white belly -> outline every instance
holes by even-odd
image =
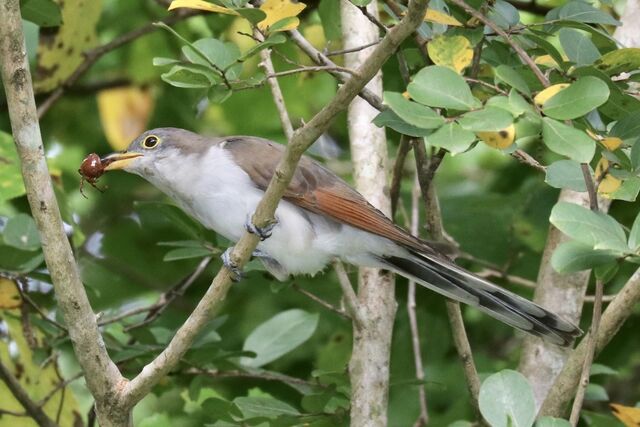
[[[176,170],[177,165],[155,161],[156,174],[146,174],[149,181],[168,195],[186,212],[208,228],[235,242],[245,233],[244,224],[253,213],[264,193],[254,185],[247,174],[233,162],[228,153],[218,147],[212,147],[204,157],[192,160],[201,167]],[[372,247],[377,252],[388,247],[391,251],[395,246],[388,240],[336,222],[304,210],[283,199],[276,210],[277,224],[270,237],[258,245],[258,249],[277,261],[290,274],[302,273],[315,274],[334,258],[338,257],[359,265],[376,265],[375,261],[369,254]],[[172,177],[182,177],[178,181]],[[202,174],[205,167],[208,173]]]

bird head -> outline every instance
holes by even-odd
[[[122,170],[144,176],[154,169],[156,164],[160,161],[179,162],[183,154],[192,152],[202,137],[192,132],[176,128],[156,128],[144,132],[132,142],[126,150],[111,154],[101,159],[105,171]]]

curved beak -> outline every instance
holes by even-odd
[[[142,153],[128,152],[120,152],[111,154],[101,159],[101,161],[104,167],[104,171],[108,171],[122,169],[126,168],[135,158],[142,157],[143,155]]]

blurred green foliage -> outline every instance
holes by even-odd
[[[624,93],[623,84],[613,83],[608,76],[638,65],[635,51],[621,61],[606,29],[592,24],[616,24],[612,16],[583,2],[573,1],[549,12],[546,24],[527,31],[517,39],[538,56],[548,54],[557,64],[544,69],[554,83],[576,78],[572,92],[592,95],[579,102],[558,98],[541,112],[559,120],[576,119],[575,127],[541,116],[529,98],[542,87],[503,41],[493,38],[484,46],[481,78],[505,92],[502,97],[483,86],[470,87],[458,74],[444,67],[425,67],[411,40],[401,48],[415,80],[408,86],[413,102],[400,96],[406,89],[395,56],[383,68],[386,110],[375,122],[386,127],[391,154],[398,148],[399,132],[427,137],[428,142],[451,150],[436,177],[445,229],[472,258],[460,261],[474,271],[488,263],[507,273],[535,281],[553,207],[561,187],[582,190],[576,162],[606,156],[617,168],[610,173],[624,182],[637,179],[640,102]],[[151,304],[163,293],[190,275],[204,256],[214,257],[204,273],[153,322],[137,328],[145,314],[106,324],[103,333],[111,355],[129,378],[156,355],[191,311],[221,264],[217,254],[230,245],[171,205],[168,199],[140,178],[123,173],[108,174],[101,181],[104,193],[85,186],[86,198],[79,192],[78,166],[86,153],[110,153],[97,105],[95,87],[125,83],[150,89],[154,110],[147,127],[178,126],[211,135],[247,134],[285,142],[269,88],[262,84],[256,56],[243,57],[254,45],[247,22],[239,17],[209,14],[190,18],[172,27],[197,50],[161,28],[103,56],[74,88],[70,89],[40,121],[46,152],[62,212],[91,303],[103,322],[127,310]],[[351,323],[296,291],[297,286],[339,306],[341,295],[335,274],[330,270],[316,277],[298,277],[280,285],[257,265],[250,264],[247,278],[234,286],[223,307],[177,369],[135,408],[134,419],[139,426],[260,425],[347,425],[349,402],[348,366],[351,344]],[[22,278],[25,292],[54,319],[62,324],[18,174],[7,113],[4,108],[0,113],[0,266],[3,276]],[[452,345],[443,299],[419,288],[417,304],[431,425],[438,426],[476,417],[469,402],[462,368]],[[639,313],[635,312],[597,361],[616,370],[596,378],[587,406],[595,415],[582,421],[589,425],[615,425],[605,400],[632,405],[640,399],[637,384],[640,376]],[[393,337],[389,415],[391,426],[413,425],[419,411],[404,279],[397,279],[398,312]],[[3,357],[24,332],[12,319],[18,317],[45,336],[30,353],[19,345],[14,360],[56,355],[61,376],[68,379],[78,371],[68,338],[29,307],[21,312],[0,311],[0,353]],[[518,366],[520,334],[468,307],[463,312],[480,375]],[[617,292],[636,267],[616,260],[636,253],[640,225],[635,224],[638,189],[634,187],[611,206],[610,217],[594,219],[592,212],[580,212],[587,219],[609,223],[626,248],[609,247],[605,261],[619,263],[619,270],[605,288],[608,295]],[[296,126],[310,119],[334,94],[338,83],[329,74],[305,72],[279,78],[287,108]],[[158,2],[105,0],[96,32],[100,44],[167,15]],[[331,50],[340,48],[337,2],[323,0],[302,12],[300,30],[314,45]],[[478,142],[475,131],[493,131],[496,120],[515,125],[516,143],[549,167],[546,174],[518,163],[507,153]],[[325,161],[329,167],[351,180],[345,115],[334,122],[327,135],[344,153]],[[291,63],[311,64],[292,42],[274,32],[269,39],[277,71],[292,68]],[[568,255],[599,250],[600,239],[586,241],[581,229],[554,223],[577,240]],[[498,0],[490,16],[507,29],[519,24],[518,9]],[[612,125],[611,134],[625,141],[622,148],[608,152],[582,132],[587,127],[604,134]],[[478,44],[482,31],[424,23],[421,34],[458,33]],[[85,420],[92,401],[80,378],[67,387]],[[288,323],[292,314],[304,328],[273,342],[261,342]],[[408,161],[401,189],[402,204],[409,207],[413,166]],[[448,124],[430,107],[462,111]],[[498,277],[494,280],[530,298],[533,292]],[[444,100],[429,92],[440,85],[450,90]],[[16,418],[1,414],[0,426],[15,424]],[[463,11],[448,7],[451,14],[465,22]],[[481,116],[463,112],[484,105]],[[407,222],[402,208],[396,219],[401,225]],[[432,1],[432,6],[447,11],[443,2]],[[582,324],[591,323],[588,306]],[[0,388],[1,410],[7,392]],[[384,20],[393,21],[390,11],[385,11]],[[43,27],[51,21],[32,19]],[[576,133],[589,142],[580,145]],[[600,105],[600,115],[589,112]]]

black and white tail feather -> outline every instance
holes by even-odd
[[[391,269],[412,280],[451,299],[476,307],[491,316],[513,327],[542,338],[548,341],[561,346],[569,346],[582,332],[578,327],[536,304],[513,293],[507,291],[465,270],[448,260],[440,257],[410,250],[410,257],[387,256],[380,259]]]

